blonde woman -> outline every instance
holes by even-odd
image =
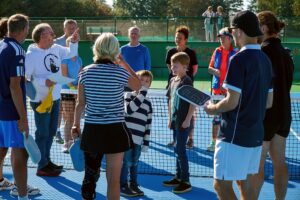
[[[96,191],[95,193],[96,184],[100,175],[100,167],[102,158],[105,154],[106,160],[106,173],[108,189],[107,190],[107,199],[112,200],[120,199],[120,176],[123,157],[123,153],[131,148],[132,144],[132,138],[125,125],[124,112],[124,88],[127,84],[133,90],[137,91],[141,88],[141,84],[135,73],[119,54],[119,43],[116,37],[111,33],[104,33],[97,38],[93,47],[94,63],[84,68],[79,77],[77,102],[75,108],[74,123],[72,129],[72,138],[81,137],[81,148],[84,152],[85,160],[85,174],[82,186],[82,197],[87,200],[91,199],[95,199]],[[80,117],[85,108],[85,123],[81,136],[80,125]]]

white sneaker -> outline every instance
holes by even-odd
[[[40,189],[35,187],[33,187],[29,185],[27,185],[27,195],[30,196],[36,195],[40,193]],[[18,190],[16,186],[17,185],[13,185],[13,187],[11,191],[10,190],[10,194],[14,196],[18,196]]]
[[[5,190],[11,190],[14,186],[14,184],[5,178],[4,177],[2,182],[0,182],[0,191]]]

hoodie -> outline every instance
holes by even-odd
[[[48,49],[43,49],[39,48],[36,44],[31,44],[28,48],[28,50],[26,54],[25,65],[26,68],[25,75],[27,79],[31,80],[36,90],[36,95],[35,99],[31,99],[32,102],[40,102],[44,100],[48,93],[49,89],[46,85],[46,80],[48,76],[54,73],[59,73],[61,76],[61,60],[71,58],[77,55],[78,49],[78,43],[70,43],[70,47],[65,47],[55,44],[54,44]],[[61,85],[55,83],[54,88],[52,95],[53,97],[53,101],[60,99],[60,95]]]

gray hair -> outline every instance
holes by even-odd
[[[75,24],[77,27],[77,21],[72,19],[67,19],[63,22],[65,23],[63,25],[65,29],[67,25],[70,24]]]
[[[51,28],[51,26],[47,23],[41,23],[37,25],[36,25],[32,32],[32,38],[35,43],[39,43],[41,36],[45,29],[49,27]]]
[[[93,52],[94,56],[93,58],[94,62],[95,62],[102,59],[108,59],[112,61],[115,61],[120,52],[119,47],[119,42],[117,38],[111,33],[104,33],[99,36],[98,37],[95,42],[93,48]]]

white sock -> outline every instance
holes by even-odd
[[[28,195],[22,197],[18,196],[18,200],[29,200],[28,197]]]

